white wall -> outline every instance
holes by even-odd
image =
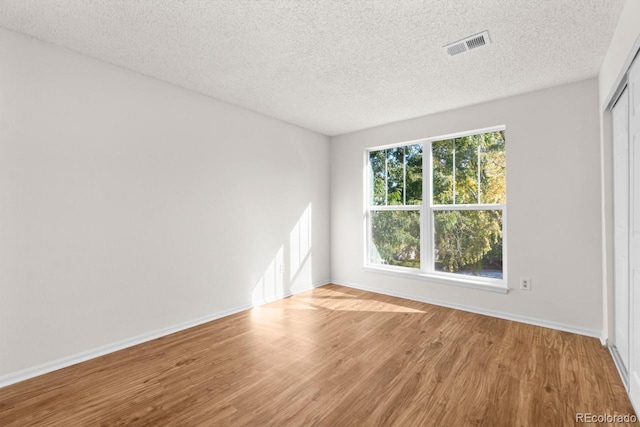
[[[334,282],[368,287],[377,290],[462,306],[551,325],[598,336],[602,326],[602,315],[599,148],[598,83],[595,78],[585,81],[383,126],[332,138],[331,165],[332,278]],[[363,187],[364,149],[370,147],[506,124],[507,152],[508,259],[509,287],[517,289],[519,276],[532,277],[532,291],[513,289],[506,295],[364,271],[363,204]]]
[[[217,313],[249,305],[254,297],[270,297],[287,292],[294,284],[300,289],[330,280],[329,247],[329,140],[324,136],[151,79],[0,28],[0,381],[43,364]],[[307,243],[307,218],[312,217],[312,244]],[[254,289],[257,283],[268,287],[264,293]],[[279,263],[286,265],[281,275]]]

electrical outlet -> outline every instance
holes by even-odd
[[[521,277],[520,280],[520,289],[523,290],[527,290],[527,291],[531,290],[531,279],[528,277]]]

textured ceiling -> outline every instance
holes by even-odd
[[[276,0],[0,0],[0,26],[39,38],[106,61],[330,136],[596,76],[625,0],[404,0],[400,1]],[[441,46],[488,28],[492,45],[448,59]]]

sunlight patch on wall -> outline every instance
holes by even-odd
[[[283,241],[285,240],[267,266],[264,272],[255,285],[252,291],[252,302],[254,306],[260,305],[283,298],[292,292],[310,289],[313,283],[312,266],[312,228],[311,203],[309,203],[291,230],[287,239],[285,233]]]
[[[312,237],[312,209],[311,204],[309,204],[290,233],[289,244],[290,257],[289,274],[291,289],[310,287],[312,283],[312,265],[311,261]]]
[[[252,303],[255,305],[259,305],[268,301],[272,301],[282,296],[285,292],[284,279],[284,249],[281,245],[276,254],[267,267],[264,273],[253,288],[252,297]]]
[[[292,278],[297,272],[304,260],[310,252],[311,248],[311,204],[309,204],[292,230],[290,234],[290,274]]]

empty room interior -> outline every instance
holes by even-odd
[[[640,0],[396,0],[183,0],[0,0],[0,426],[144,425],[149,426],[499,426],[636,425],[640,407],[640,57]]]

